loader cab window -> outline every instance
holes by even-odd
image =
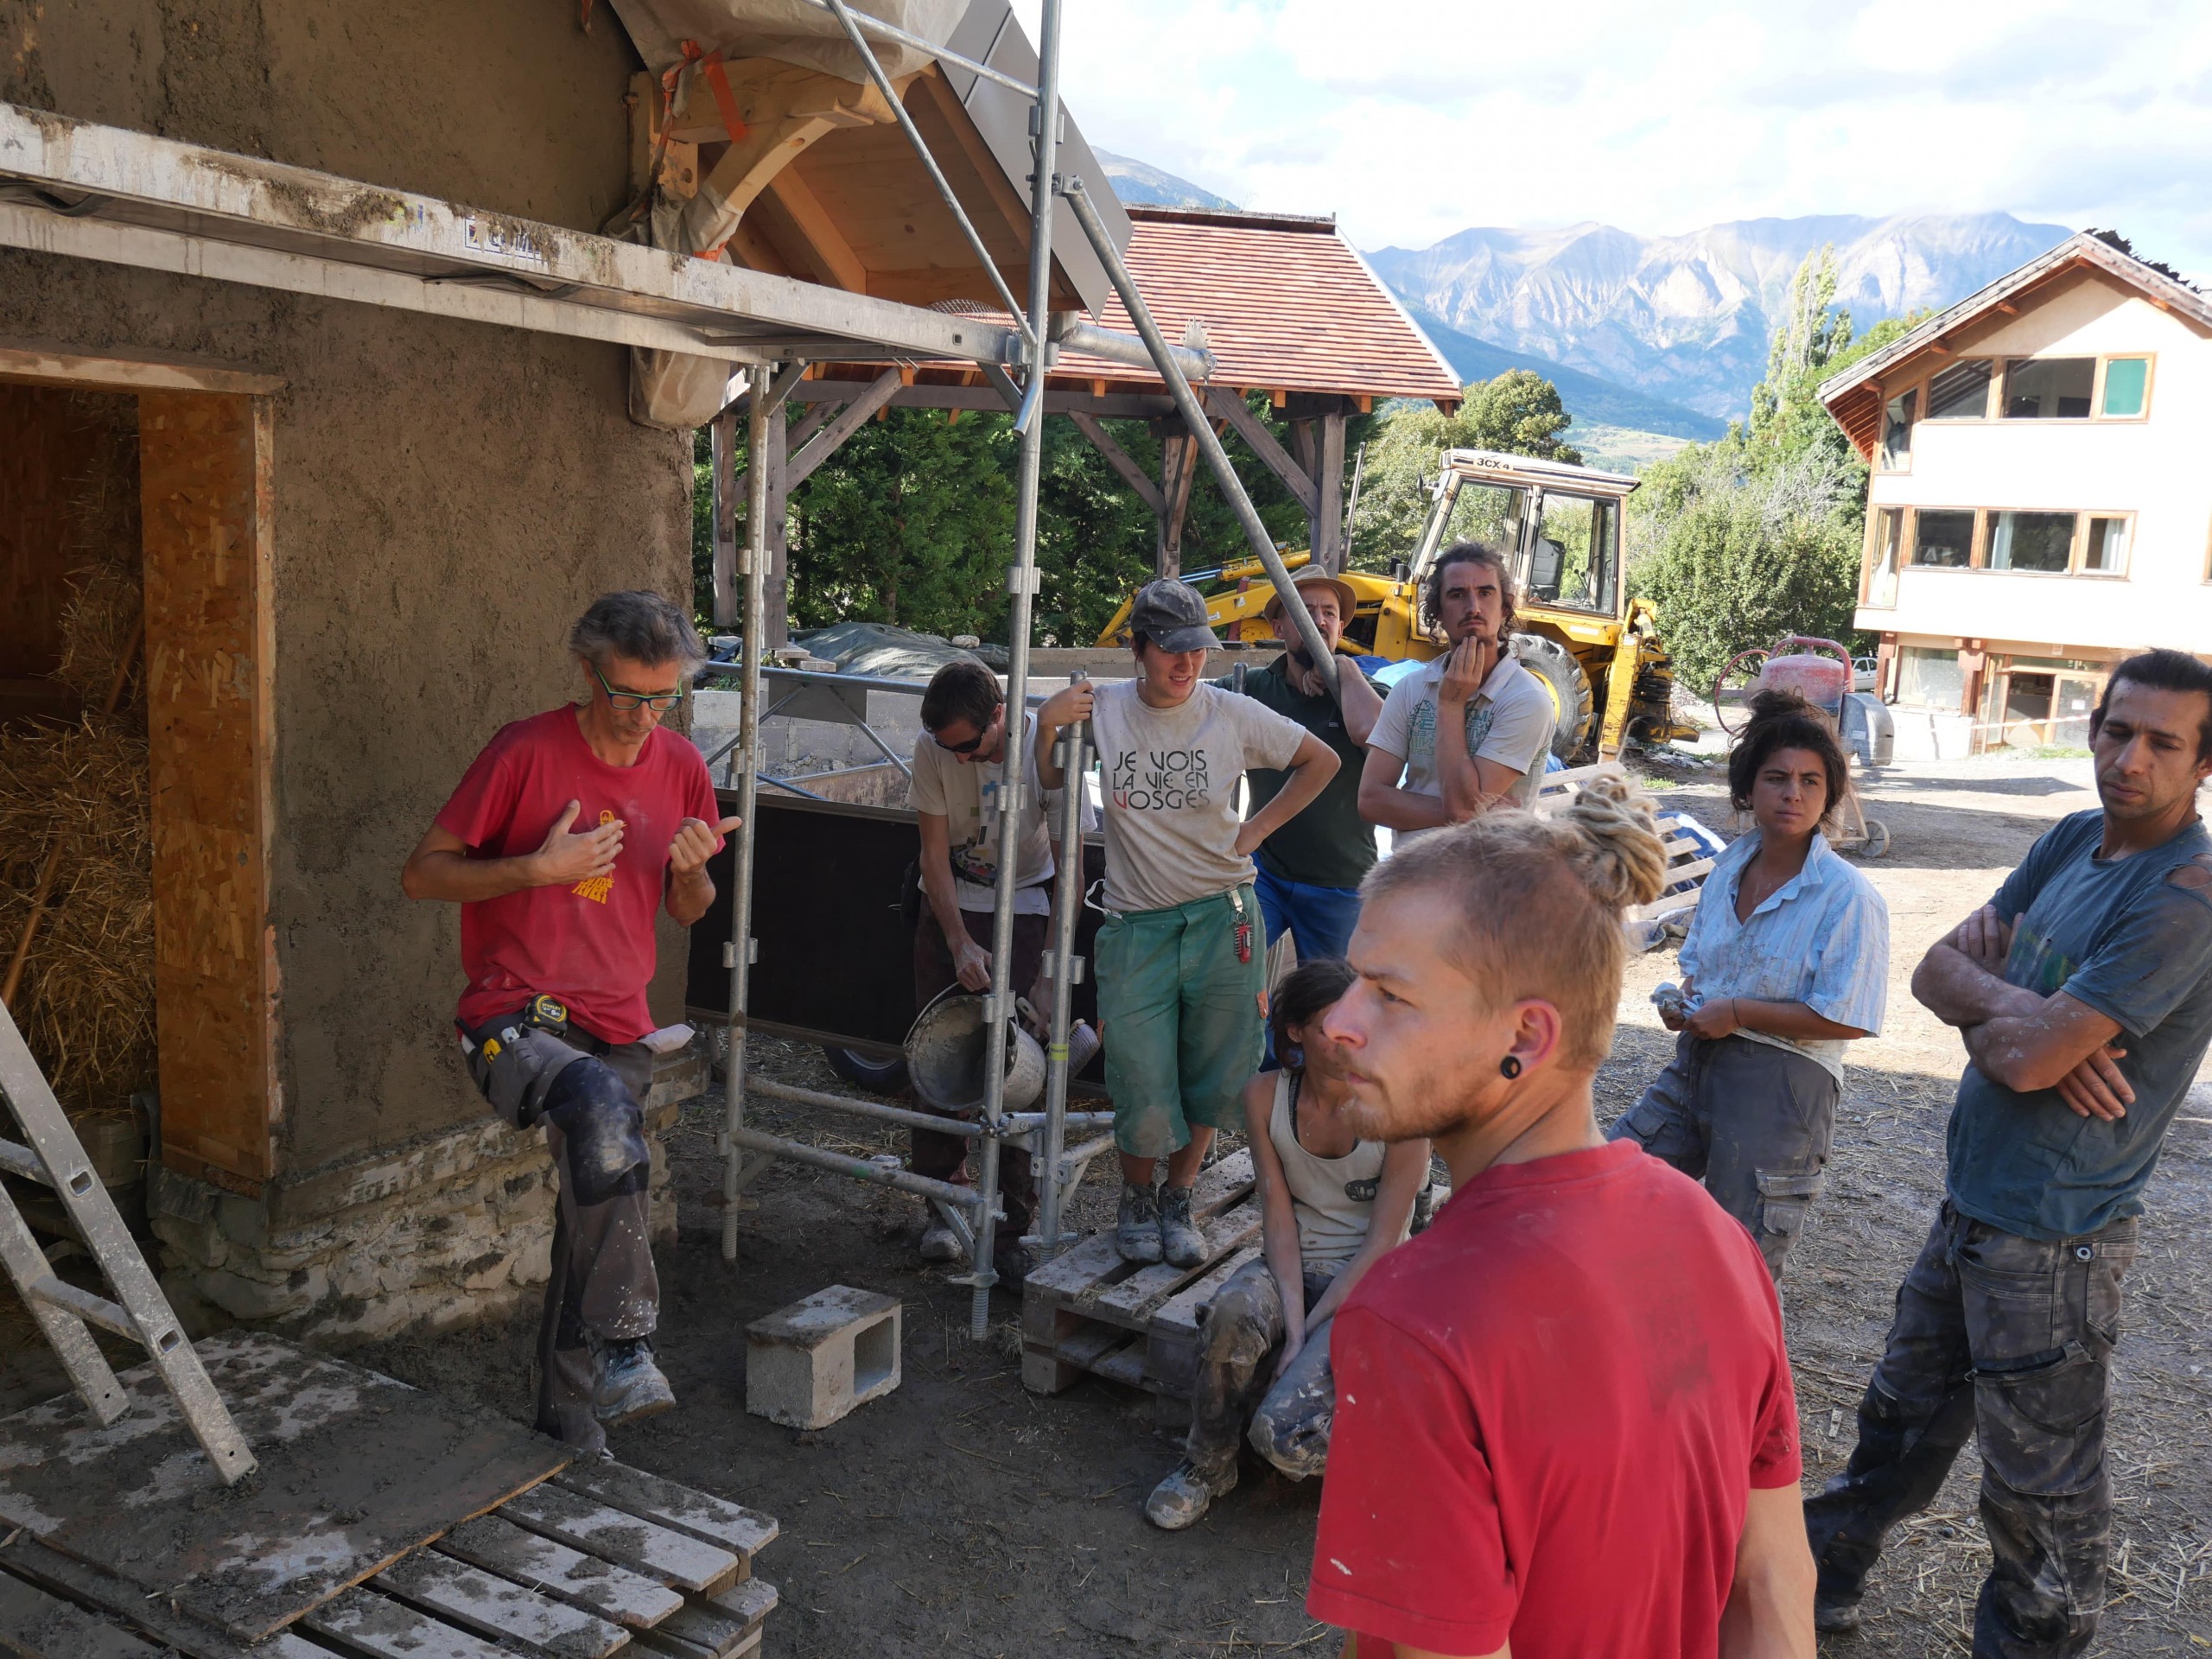
[[[1479,541],[1510,552],[1517,545],[1527,491],[1462,477],[1457,483],[1442,534],[1433,544],[1437,550],[1462,540]]]
[[[1618,573],[1618,505],[1606,500],[1548,493],[1543,497],[1537,530],[1522,573],[1522,589],[1529,602],[1610,614],[1613,610]]]

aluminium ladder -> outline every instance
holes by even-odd
[[[29,1144],[0,1139],[0,1171],[50,1187],[117,1296],[113,1301],[56,1277],[10,1196],[0,1188],[0,1261],[93,1418],[103,1426],[114,1422],[129,1408],[130,1396],[100,1352],[87,1326],[97,1326],[143,1347],[223,1484],[232,1485],[256,1469],[257,1462],[221,1400],[4,1004],[0,1004],[0,1092]]]

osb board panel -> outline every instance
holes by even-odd
[[[261,1465],[256,1477],[222,1489],[150,1365],[124,1374],[132,1408],[112,1425],[99,1427],[72,1394],[0,1421],[0,1524],[22,1527],[49,1548],[93,1564],[196,1618],[250,1641],[278,1629],[422,1544],[558,1471],[570,1459],[567,1449],[519,1426],[265,1335],[229,1332],[198,1344],[202,1361]]]
[[[148,392],[141,400],[142,503],[145,556],[156,950],[156,990],[164,1157],[172,1166],[252,1189],[269,1177],[276,1098],[274,1079],[275,951],[270,921],[267,853],[270,821],[270,691],[271,411],[268,398]]]

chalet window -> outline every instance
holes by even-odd
[[[1918,391],[1914,389],[1886,401],[1878,468],[1891,473],[1910,470],[1912,427],[1916,416]]]
[[[2145,415],[2149,385],[2150,359],[2145,357],[2116,357],[2107,359],[2100,411],[2105,417],[2133,418]]]
[[[2080,569],[2085,573],[2107,575],[2123,574],[2126,569],[2131,519],[2126,516],[2090,516]]]
[[[1940,372],[1929,382],[1927,417],[1930,420],[1984,419],[1988,414],[1988,396],[1993,365],[1990,359],[1965,359]]]
[[[1899,565],[1903,550],[1904,510],[1892,507],[1878,509],[1874,516],[1872,559],[1864,603],[1871,608],[1893,608],[1897,601]]]
[[[1963,569],[1970,565],[1977,514],[1974,510],[1922,510],[1916,513],[1912,560],[1913,566]]]
[[[2096,368],[2094,357],[2014,359],[2007,363],[2003,412],[2007,418],[2086,419],[2090,416]]]
[[[1950,710],[1959,710],[1964,703],[1965,677],[1956,650],[1906,646],[1899,652],[1898,702]]]
[[[2063,574],[2070,568],[2077,515],[2073,512],[1999,511],[1994,515],[1987,562],[1988,569]]]

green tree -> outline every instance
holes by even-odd
[[[1429,491],[1446,449],[1480,448],[1579,464],[1583,456],[1561,437],[1572,422],[1554,385],[1531,371],[1514,368],[1487,382],[1470,383],[1459,410],[1448,416],[1427,403],[1400,404],[1388,410],[1367,448],[1352,543],[1353,563],[1372,569],[1409,554],[1428,512]]]
[[[893,410],[883,420],[864,423],[794,495],[789,530],[794,625],[807,627],[853,620],[882,621],[935,633],[1002,632],[1007,605],[1003,569],[1014,524],[1010,423],[1003,420],[953,419],[942,410]]]
[[[1858,334],[1847,311],[1834,304],[1838,284],[1833,249],[1823,248],[1806,258],[1793,278],[1788,306],[1773,334],[1766,376],[1754,391],[1751,418],[1712,443],[1691,445],[1644,470],[1629,513],[1630,589],[1654,602],[1664,639],[1685,683],[1703,691],[1734,654],[1795,632],[1860,645],[1853,629],[1866,497],[1867,469],[1817,396],[1820,385],[1918,326],[1927,312],[1886,319]]]

